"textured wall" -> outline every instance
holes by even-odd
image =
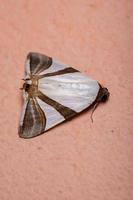
[[[133,70],[132,66],[133,60],[133,22],[133,0],[127,0],[63,0],[0,0],[0,90],[0,196],[0,200],[90,200],[132,200],[133,198],[133,131]],[[22,104],[20,88],[22,84],[25,57],[29,51],[35,51],[45,53],[73,66],[77,66],[77,69],[87,73],[107,87],[111,93],[110,100],[105,104],[98,107],[94,114],[94,123],[92,124],[90,118],[90,112],[85,113],[76,118],[53,129],[47,133],[33,139],[25,140],[18,137],[17,132],[19,117]]]

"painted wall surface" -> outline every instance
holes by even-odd
[[[133,67],[133,0],[112,0],[108,1],[104,0],[44,0],[0,0],[0,200],[110,200],[133,200]],[[91,76],[107,87],[111,93],[110,100],[105,104],[100,105],[94,113],[94,123],[91,122],[90,117],[91,111],[85,112],[78,117],[53,129],[47,133],[33,139],[26,140],[19,138],[17,133],[19,118],[22,104],[21,91],[18,89],[23,85],[24,64],[26,55],[30,51],[40,52],[54,57],[69,65],[73,66]]]

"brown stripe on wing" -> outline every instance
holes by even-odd
[[[40,107],[39,104],[38,104],[36,99],[30,98],[27,104],[23,121],[23,123],[20,127],[19,132],[19,136],[23,138],[31,138],[40,134],[45,130],[46,123],[46,119],[45,115],[43,111]]]
[[[28,54],[27,59],[31,60],[30,61],[30,68],[31,74],[38,74],[49,68],[52,64],[52,58],[45,55],[38,53],[34,53],[32,52]]]
[[[42,92],[38,91],[38,98],[39,98],[46,103],[51,106],[55,109],[66,119],[68,119],[76,115],[77,113],[77,112],[73,110],[68,107],[64,106],[56,101],[50,98],[44,94]]]
[[[41,75],[38,76],[39,79],[46,77],[54,76],[59,75],[61,75],[69,73],[79,72],[79,71],[71,67],[70,67],[57,71],[49,73],[48,73]]]

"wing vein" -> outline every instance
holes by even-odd
[[[51,106],[55,109],[66,119],[70,118],[77,114],[77,112],[68,107],[64,106],[56,101],[50,98],[43,93],[39,91],[38,92],[38,98],[39,98],[46,103]]]
[[[41,79],[41,78],[53,76],[66,74],[69,73],[79,72],[79,71],[71,67],[69,67],[55,72],[47,73],[42,75],[38,75],[38,78]]]

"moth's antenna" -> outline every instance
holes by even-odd
[[[94,106],[92,111],[91,114],[90,119],[91,117],[92,124],[93,122],[93,117],[92,117],[94,112],[99,104],[99,102],[97,102]]]

